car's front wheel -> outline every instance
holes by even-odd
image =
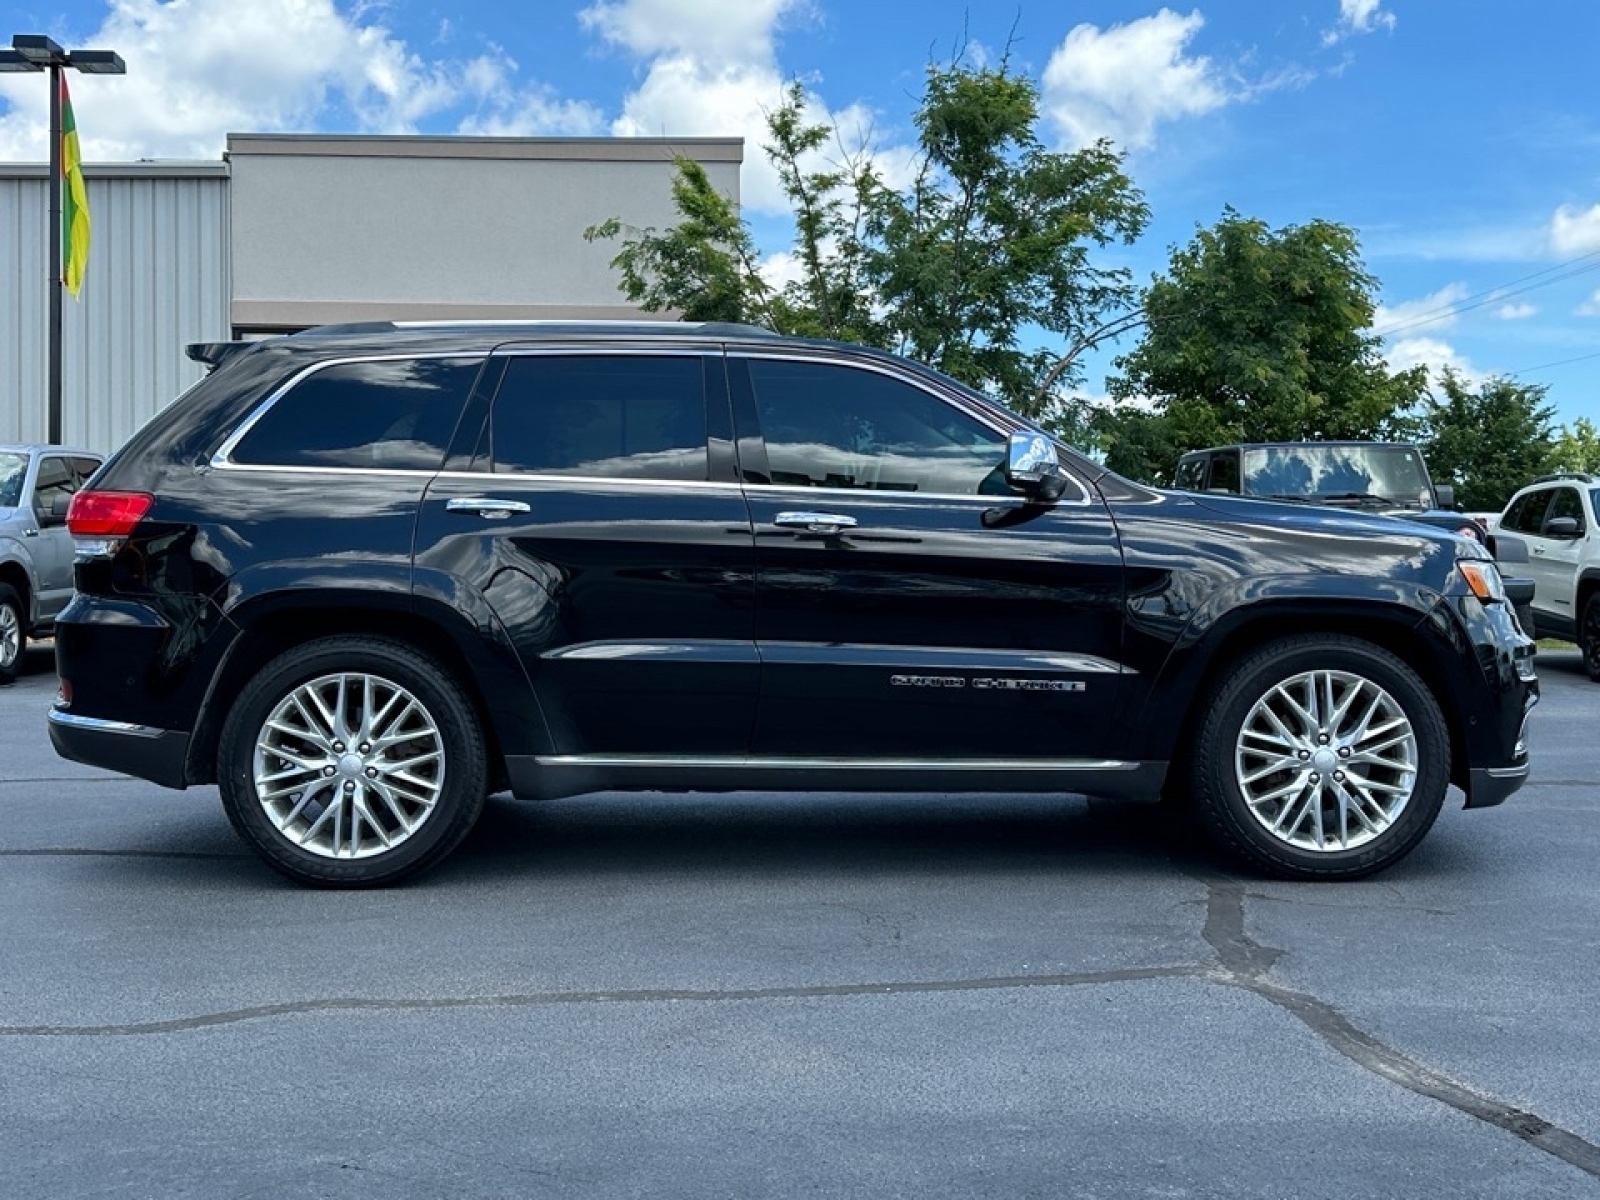
[[[1600,682],[1600,591],[1592,591],[1587,598],[1580,620],[1579,631],[1579,643],[1585,668],[1591,680]]]
[[[0,685],[9,684],[15,680],[26,641],[25,615],[20,597],[12,586],[0,583]]]
[[[486,787],[486,746],[476,712],[454,677],[431,658],[387,638],[333,637],[295,648],[268,663],[244,689],[230,712],[220,740],[218,777],[224,806],[237,831],[275,869],[301,882],[324,886],[362,887],[393,883],[435,864],[463,840],[482,810]]]
[[[1194,755],[1193,782],[1198,815],[1217,841],[1252,865],[1284,878],[1333,880],[1358,878],[1383,869],[1410,852],[1435,822],[1448,786],[1449,736],[1439,705],[1419,675],[1395,655],[1363,640],[1337,636],[1306,636],[1273,642],[1233,665],[1210,692]]]

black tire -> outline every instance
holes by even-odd
[[[19,594],[8,584],[0,584],[0,686],[13,683],[17,675],[26,645],[26,613]]]
[[[270,661],[246,686],[226,719],[219,745],[218,780],[224,807],[237,832],[274,869],[300,882],[317,886],[353,888],[390,885],[436,864],[463,841],[484,808],[487,775],[486,744],[477,714],[459,683],[435,660],[403,644],[372,637],[331,637],[297,647]],[[394,745],[365,744],[347,746],[335,736],[363,711],[361,680],[374,681],[366,694],[394,740]],[[297,715],[315,708],[310,692],[319,699],[348,697],[344,723]],[[263,775],[283,772],[290,780],[265,799],[257,781],[258,764]],[[363,825],[367,828],[386,849],[360,845]],[[294,695],[303,701],[297,712],[281,711]],[[349,854],[341,855],[341,832],[347,833]],[[415,770],[426,778],[398,777]],[[414,791],[431,803],[415,802]],[[419,768],[403,764],[426,760]]]
[[[1450,739],[1440,706],[1419,676],[1395,655],[1360,639],[1333,635],[1291,637],[1264,646],[1227,668],[1203,701],[1205,713],[1194,748],[1192,778],[1196,814],[1211,836],[1227,851],[1267,874],[1296,880],[1349,880],[1379,872],[1408,854],[1431,828],[1441,809],[1449,781]],[[1279,686],[1307,701],[1311,717],[1321,718],[1327,705],[1298,690],[1319,687],[1324,680],[1334,696],[1332,732],[1325,742],[1307,719],[1295,719]],[[1343,847],[1330,844],[1329,831],[1344,811],[1370,815],[1365,828],[1359,819]],[[1372,807],[1346,805],[1341,798],[1357,794]],[[1289,793],[1278,808],[1272,798],[1280,789]],[[1274,833],[1267,820],[1288,824],[1285,830]],[[1347,695],[1353,697],[1343,717],[1339,706]],[[1245,795],[1245,786],[1254,788],[1255,807]],[[1288,749],[1267,748],[1275,739]]]
[[[1579,622],[1579,644],[1585,668],[1591,680],[1600,682],[1600,591],[1593,591],[1587,596]]]

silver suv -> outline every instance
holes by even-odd
[[[1600,682],[1600,478],[1582,472],[1544,476],[1515,494],[1493,526],[1498,531],[1513,534],[1527,542],[1530,560],[1526,571],[1537,581],[1532,613],[1538,634],[1576,641],[1581,648],[1589,676]]]
[[[65,525],[64,500],[76,492],[101,464],[102,456],[91,451],[52,445],[0,445],[0,686],[14,679],[27,637],[46,635],[73,594],[73,544]]]

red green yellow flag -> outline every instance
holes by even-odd
[[[62,127],[61,165],[63,176],[62,198],[63,248],[62,278],[67,289],[76,298],[81,288],[88,257],[90,238],[90,218],[86,189],[82,172],[79,142],[65,76],[63,71],[60,76]]]

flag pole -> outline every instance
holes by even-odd
[[[62,266],[62,143],[61,66],[52,62],[50,69],[49,201],[48,330],[47,387],[48,441],[55,445],[63,441],[63,423]]]

